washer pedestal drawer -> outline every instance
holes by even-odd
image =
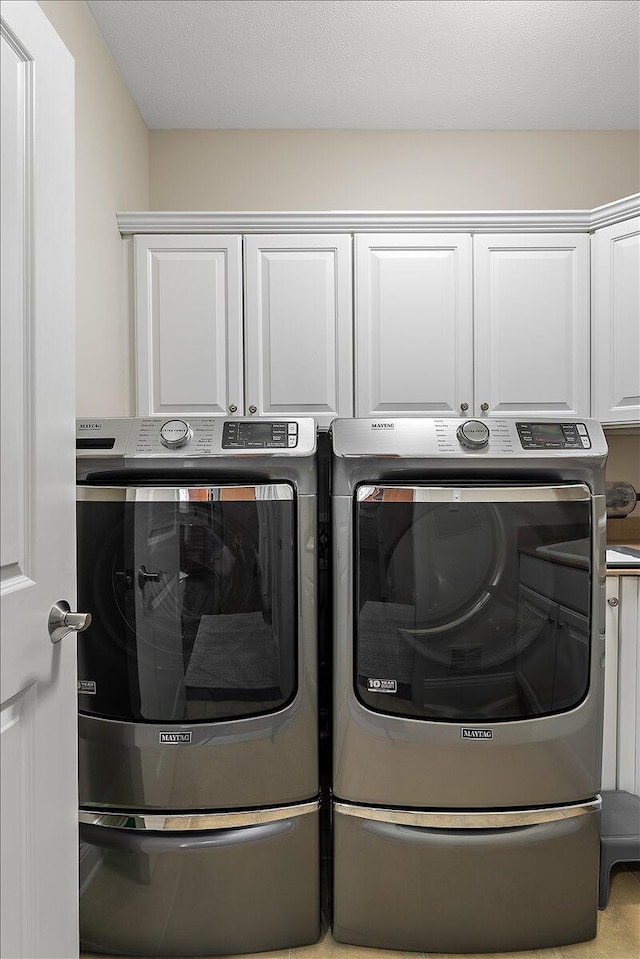
[[[80,920],[80,942],[84,951],[130,956],[179,957],[240,953],[287,948],[316,942],[320,934],[319,852],[319,816],[316,802],[313,811],[288,817],[239,827],[195,831],[165,832],[80,824],[81,859]]]
[[[513,951],[546,948],[590,939],[596,936],[600,815],[598,799],[577,813],[578,807],[563,807],[552,820],[553,810],[538,810],[551,821],[532,823],[536,810],[522,816],[523,825],[512,825],[514,814],[488,814],[489,828],[428,827],[429,814],[349,806],[338,802],[334,806],[334,938],[338,941],[376,948],[444,953]],[[504,818],[505,826],[494,828]]]

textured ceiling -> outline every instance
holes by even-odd
[[[88,6],[147,124],[154,129],[443,129],[468,130],[635,129],[639,127],[639,0],[87,0]]]

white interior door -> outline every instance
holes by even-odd
[[[72,58],[35,0],[3,0],[1,5],[2,129],[1,233],[2,439],[1,494],[1,739],[1,956],[37,959],[77,956],[77,745],[76,646],[73,632],[54,646],[47,630],[50,607],[60,599],[75,603],[74,402],[74,70]]]

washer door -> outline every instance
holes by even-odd
[[[259,486],[127,487],[78,487],[78,601],[93,613],[93,622],[79,643],[80,712],[118,720],[208,722],[278,710],[295,695],[297,668],[295,499],[289,483]]]
[[[356,494],[356,553],[355,680],[357,696],[373,710],[429,719],[464,721],[526,718],[561,711],[576,705],[586,695],[589,669],[589,601],[591,585],[591,497],[586,485],[556,487],[360,487]]]

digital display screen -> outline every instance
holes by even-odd
[[[549,442],[562,442],[564,439],[564,434],[560,424],[552,423],[531,423],[531,428],[534,439]]]
[[[240,439],[244,439],[258,441],[271,441],[272,437],[272,425],[269,421],[268,423],[240,423],[239,435]]]

